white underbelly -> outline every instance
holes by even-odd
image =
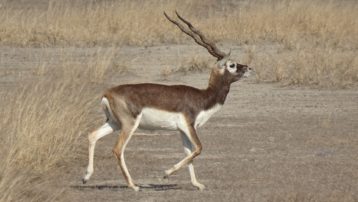
[[[154,130],[156,129],[173,130],[177,130],[183,119],[183,117],[182,113],[168,112],[162,110],[151,108],[144,108],[142,111],[142,115],[141,120],[139,124],[139,128],[144,129]]]
[[[176,112],[169,112],[153,108],[144,108],[141,113],[141,119],[139,125],[139,129],[155,130],[159,129],[164,130],[176,130],[181,129],[186,131],[187,126],[186,119],[182,113]],[[208,121],[210,117],[220,109],[222,105],[218,104],[209,109],[201,111],[197,116],[195,120],[195,129],[203,125]]]

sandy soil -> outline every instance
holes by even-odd
[[[58,197],[60,201],[242,201],[358,201],[358,92],[356,88],[345,90],[318,90],[305,88],[283,87],[277,84],[263,83],[256,83],[254,79],[247,79],[233,84],[226,103],[221,111],[214,115],[208,123],[198,130],[203,147],[203,152],[194,162],[198,179],[208,188],[201,192],[192,187],[187,169],[182,170],[167,179],[162,179],[165,171],[185,156],[178,133],[162,131],[138,131],[129,144],[126,151],[126,161],[133,178],[143,189],[139,193],[127,188],[124,180],[116,165],[116,161],[111,151],[117,134],[108,136],[97,143],[95,154],[95,171],[90,181],[83,186],[81,179],[87,164],[87,139],[85,134],[81,140],[83,147],[77,161],[68,165],[60,171],[49,190],[67,187],[62,197]],[[213,61],[202,48],[188,45],[145,47],[124,47],[118,50],[117,59],[125,62],[129,72],[124,74],[108,73],[108,79],[105,84],[93,89],[98,95],[107,87],[124,83],[151,82],[172,84],[177,82],[202,88],[206,86],[209,72],[186,73],[176,73],[165,78],[160,74],[164,68],[181,66],[182,62],[196,54]],[[49,67],[54,66],[59,62],[60,49],[52,48],[43,49],[2,47],[0,67],[0,93],[24,80],[37,78],[31,71],[38,65],[36,58],[47,54]],[[72,54],[74,64],[88,59],[96,49],[69,48],[65,51]],[[240,58],[243,50],[239,47],[234,47],[233,56]],[[101,113],[99,106],[94,110],[98,119]],[[89,122],[100,123],[93,117],[88,117]]]

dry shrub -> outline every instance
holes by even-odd
[[[186,67],[183,66],[182,68],[186,71],[197,71],[201,72],[211,68],[211,66],[206,58],[194,57],[188,62],[188,66]]]
[[[115,57],[115,53],[119,50],[115,48],[97,48],[94,53],[85,53],[85,55],[90,55],[90,59],[83,61],[67,61],[66,58],[70,58],[71,56],[64,52],[62,54],[62,65],[61,69],[64,75],[71,77],[74,79],[88,79],[88,81],[95,83],[101,83],[104,81],[106,74],[109,70],[114,70],[118,73],[124,73],[126,70],[126,66],[121,66],[116,63]]]
[[[81,134],[78,128],[84,129],[88,127],[88,119],[91,105],[94,100],[86,84],[87,83],[77,82],[71,79],[60,80],[49,78],[25,85],[11,92],[7,92],[1,102],[7,107],[1,108],[1,114],[3,118],[1,124],[1,134],[1,138],[4,143],[6,155],[1,157],[6,162],[0,174],[1,178],[0,189],[2,194],[0,201],[17,200],[23,197],[29,197],[34,199],[44,197],[37,193],[29,193],[29,190],[36,190],[36,187],[46,182],[45,174],[66,160],[71,160],[70,155],[76,148],[76,143],[78,138]]]
[[[199,56],[195,56],[191,58],[186,62],[184,62],[176,69],[171,70],[176,73],[183,73],[185,74],[189,72],[202,72],[204,71],[212,68],[212,65],[210,65],[208,60],[206,59],[208,58],[197,57]]]
[[[166,79],[171,75],[178,73],[186,75],[188,73],[197,72],[201,72],[209,70],[212,68],[212,65],[211,65],[209,60],[206,58],[195,56],[193,57],[192,57],[187,61],[182,62],[182,63],[178,68],[168,67],[165,68],[161,70],[161,76],[165,78],[163,79]]]
[[[66,146],[75,142],[79,134],[77,127],[70,127],[84,124],[88,113],[85,109],[88,109],[91,101],[89,94],[85,91],[86,85],[69,80],[55,82],[46,79],[34,84],[26,86],[14,95],[11,94],[6,97],[11,97],[12,107],[4,108],[3,116],[8,117],[4,125],[10,129],[7,133],[10,140],[11,155],[16,155],[18,164],[25,164],[36,170],[46,170],[54,165],[60,159],[67,155],[72,150],[63,150]],[[31,146],[25,146],[31,142]],[[74,96],[77,94],[82,96]]]
[[[88,121],[89,117],[93,117],[96,107],[100,92],[95,90],[103,82],[104,76],[109,67],[118,68],[113,66],[114,49],[109,49],[105,51],[96,50],[94,59],[80,65],[71,64],[70,57],[64,53],[61,57],[63,62],[54,68],[45,67],[45,65],[41,65],[33,72],[40,78],[30,81],[24,81],[1,97],[0,101],[4,107],[0,108],[1,119],[0,124],[0,150],[1,154],[0,177],[0,201],[38,201],[53,200],[67,188],[58,188],[55,192],[46,190],[49,185],[53,184],[51,177],[58,175],[58,170],[69,162],[75,160],[78,156],[73,154],[78,153],[78,138],[85,133],[94,125]]]
[[[290,51],[277,54],[261,53],[247,53],[255,58],[252,64],[256,69],[257,75],[256,73],[258,81],[281,82],[287,85],[307,85],[328,88],[344,88],[350,86],[358,81],[358,57],[355,51],[346,51],[342,52],[331,49],[327,49],[316,47],[312,47],[310,48],[306,47],[304,48],[300,48]]]

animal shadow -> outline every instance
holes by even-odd
[[[77,185],[69,186],[72,188],[82,190],[95,190],[93,189],[103,190],[107,189],[108,190],[123,190],[130,189],[128,186],[124,185],[117,185],[103,184],[101,185]],[[162,191],[171,190],[175,190],[182,189],[176,184],[142,184],[144,185],[139,185],[141,191],[142,190]]]

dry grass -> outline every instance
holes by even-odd
[[[1,194],[0,201],[38,201],[53,200],[63,192],[65,188],[61,188],[52,193],[44,190],[48,184],[53,183],[54,170],[60,170],[64,165],[77,157],[74,153],[78,152],[78,138],[92,127],[92,123],[88,123],[88,117],[92,116],[97,102],[95,91],[93,87],[103,82],[104,76],[108,68],[112,66],[112,58],[114,54],[114,48],[107,51],[97,51],[93,60],[81,65],[76,65],[66,62],[66,53],[62,55],[64,62],[54,69],[45,68],[42,64],[32,73],[40,79],[23,83],[10,91],[6,92],[1,98],[1,103],[5,106],[0,109],[1,118],[0,126],[1,151],[0,180],[0,190]]]
[[[76,124],[84,126],[87,112],[85,110],[89,103],[86,99],[70,96],[68,100],[62,98],[70,92],[66,90],[74,84],[66,83],[54,84],[49,81],[42,81],[32,86],[26,87],[24,91],[20,90],[17,95],[12,94],[6,95],[16,100],[16,107],[6,108],[0,113],[5,117],[9,117],[2,125],[1,133],[6,134],[4,141],[8,148],[7,154],[5,158],[7,162],[1,174],[2,178],[0,188],[3,194],[0,201],[17,200],[29,197],[35,201],[44,196],[37,190],[47,183],[46,175],[39,175],[45,173],[49,174],[49,171],[55,167],[59,162],[63,161],[74,148],[76,140],[80,134],[76,127],[70,127],[71,125]],[[77,109],[76,105],[82,105],[86,108]],[[80,89],[75,89],[82,93],[84,92]],[[6,101],[2,103],[11,103],[11,101]],[[8,104],[11,106],[15,106],[15,104]]]
[[[1,179],[0,189],[3,194],[0,201],[17,200],[23,197],[29,197],[35,200],[42,197],[36,190],[37,186],[46,182],[46,174],[39,178],[40,173],[47,173],[67,157],[69,153],[73,152],[76,140],[80,136],[77,126],[85,127],[89,111],[87,111],[92,99],[88,99],[88,92],[85,91],[85,85],[81,84],[77,84],[71,80],[66,80],[62,82],[58,80],[53,81],[52,78],[39,81],[28,85],[8,93],[2,101],[7,107],[2,108],[1,115],[7,118],[2,120],[1,126],[1,134],[7,134],[1,136],[2,141],[7,147],[6,151],[4,168],[1,173]],[[83,94],[83,96],[73,96],[77,93]],[[78,106],[83,106],[83,108],[78,108]]]
[[[14,8],[11,3],[3,3],[0,9],[0,44],[23,46],[58,46],[75,45],[80,46],[113,45],[152,45],[166,43],[177,43],[188,42],[190,40],[168,23],[161,13],[165,10],[169,12],[177,9],[199,27],[213,39],[238,44],[260,45],[273,43],[282,45],[291,55],[280,55],[276,56],[258,54],[252,62],[259,73],[257,78],[261,81],[283,81],[288,84],[313,85],[328,87],[345,87],[356,83],[358,74],[356,58],[358,45],[358,15],[357,11],[358,5],[355,1],[343,1],[333,0],[328,2],[321,0],[311,1],[307,0],[295,1],[286,0],[256,1],[229,1],[208,0],[197,2],[187,1],[135,1],[124,0],[112,2],[91,2],[85,3],[81,1],[51,1],[41,7],[32,6],[27,9]]]
[[[327,49],[320,47],[309,46],[305,47],[299,47],[292,50],[279,50],[274,53],[260,52],[256,51],[254,47],[249,47],[246,52],[246,59],[256,70],[257,74],[256,75],[258,81],[275,82],[280,82],[285,85],[308,85],[312,87],[327,88],[346,88],[357,83],[358,79],[358,56],[356,51],[339,51],[332,49]]]
[[[198,2],[186,1],[128,1],[124,0],[117,2],[89,3],[76,4],[69,1],[50,1],[46,9],[31,8],[27,9],[15,9],[4,3],[1,9],[0,44],[12,44],[25,46],[30,45],[86,45],[109,44],[151,45],[161,43],[181,42],[184,37],[177,31],[173,31],[173,25],[167,22],[162,14],[164,10],[170,12],[176,9],[217,40],[223,40],[236,42],[244,42],[271,41],[284,43],[291,47],[298,41],[306,40],[315,42],[325,46],[331,46],[343,48],[357,46],[358,27],[357,22],[358,15],[356,11],[358,5],[353,1],[323,1],[319,0],[313,1],[304,0],[298,1],[280,0],[243,2],[206,0]],[[141,8],[146,8],[145,12]]]

